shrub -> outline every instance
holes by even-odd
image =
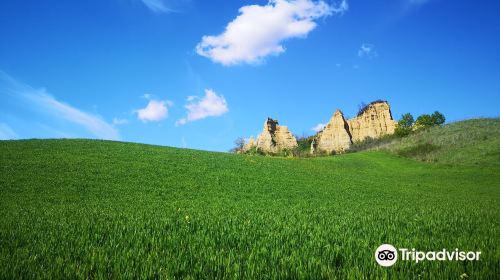
[[[402,137],[407,136],[412,132],[414,123],[414,119],[412,115],[409,113],[405,113],[401,118],[396,125],[395,131],[395,135]]]
[[[312,143],[315,137],[316,136],[305,136],[305,135],[300,137],[296,136],[298,145],[292,152],[294,156],[299,157],[307,157],[311,156],[310,152],[311,146]]]
[[[416,121],[415,124],[417,128],[425,128],[433,126],[433,120],[431,115],[427,114],[423,114],[419,116]]]
[[[283,149],[281,150],[276,154],[277,156],[286,157],[293,157],[294,155],[294,151],[292,150],[287,149]]]
[[[418,145],[403,149],[397,151],[397,154],[401,156],[406,157],[415,158],[424,157],[432,152],[436,151],[436,150],[440,149],[440,147],[436,145],[429,143],[421,143],[423,144],[418,144]]]
[[[432,116],[433,120],[435,125],[440,125],[444,124],[446,120],[444,115],[438,111],[435,111]]]
[[[438,111],[435,111],[432,115],[426,114],[424,114],[418,117],[415,123],[415,124],[418,129],[423,128],[427,128],[444,124],[445,120],[445,118],[443,114]]]
[[[244,154],[249,155],[259,155],[263,156],[268,155],[261,150],[254,146],[255,147],[252,147],[244,152]]]
[[[397,137],[394,133],[394,135],[385,135],[381,137],[377,138],[374,138],[368,137],[361,141],[353,143],[347,152],[349,153],[362,151],[366,150],[377,149],[392,142]]]

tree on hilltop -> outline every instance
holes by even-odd
[[[418,128],[417,129],[433,127],[434,126],[438,126],[444,124],[445,120],[445,118],[443,114],[438,111],[435,111],[432,115],[426,114],[424,114],[418,117],[414,125]]]
[[[396,125],[395,132],[396,135],[402,137],[409,135],[412,132],[414,123],[414,117],[409,113],[405,113],[401,118]]]

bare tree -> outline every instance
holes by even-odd
[[[243,151],[243,148],[245,144],[245,139],[241,137],[239,137],[234,141],[235,147],[230,150],[231,153],[237,153]]]

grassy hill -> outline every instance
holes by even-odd
[[[436,127],[422,131],[397,141],[388,147],[389,150],[401,155],[415,158],[423,161],[450,164],[455,164],[477,166],[492,165],[497,167],[500,163],[500,119],[476,119],[452,123],[441,127]]]
[[[491,148],[486,160],[475,154],[483,148],[458,144],[470,138],[457,138],[456,151],[465,153],[459,157],[472,165],[447,165],[423,163],[381,151],[364,152],[332,157],[299,159],[238,155],[96,140],[42,140],[0,141],[0,278],[108,278],[117,276],[178,278],[270,278],[351,279],[358,278],[435,279],[467,277],[474,279],[492,279],[500,275],[500,174],[498,166],[498,146]],[[479,262],[398,262],[391,268],[379,267],[373,256],[376,248],[383,243],[426,251],[458,248],[465,251],[483,251]],[[438,159],[457,160],[451,152],[435,151]],[[498,143],[499,137],[477,139],[478,143]],[[401,149],[411,143],[399,143]]]

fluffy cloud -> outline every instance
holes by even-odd
[[[199,55],[209,58],[213,61],[225,65],[231,65],[243,63],[248,63],[252,64],[261,62],[264,57],[271,55],[278,55],[286,51],[281,42],[291,38],[304,37],[315,28],[317,19],[328,16],[333,13],[342,14],[348,9],[348,3],[344,0],[336,6],[331,6],[323,1],[303,0],[270,0],[265,6],[255,5],[244,6],[239,9],[239,15],[227,25],[223,33],[216,36],[203,36],[202,41],[197,45],[196,50]]]
[[[145,108],[137,110],[136,111],[139,120],[146,122],[160,121],[168,117],[168,107],[170,107],[174,104],[172,102],[168,101],[150,100],[148,104]]]
[[[323,130],[326,125],[327,124],[320,123],[315,126],[310,129],[315,132],[319,132]]]
[[[378,55],[376,51],[375,46],[372,44],[363,43],[358,52],[358,56],[361,58],[367,58],[371,59],[377,57]]]
[[[190,96],[186,99],[189,103],[184,107],[187,109],[187,117],[181,119],[176,122],[176,125],[183,125],[190,122],[202,119],[209,117],[215,117],[223,115],[229,111],[226,100],[223,96],[218,96],[214,91],[210,89],[206,89],[204,97],[200,98],[196,96]]]

